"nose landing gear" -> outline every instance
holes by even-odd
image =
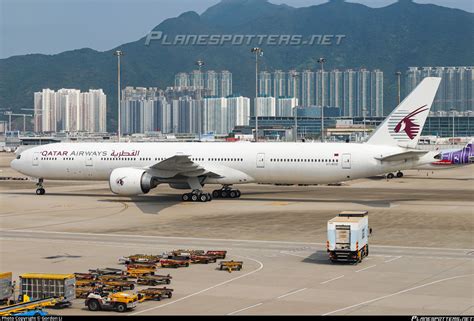
[[[38,195],[43,195],[45,194],[45,190],[43,186],[43,179],[41,178],[39,179],[38,180],[38,181],[36,185],[37,186],[36,193]]]

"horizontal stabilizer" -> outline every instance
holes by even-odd
[[[382,155],[379,157],[374,157],[378,160],[383,161],[398,161],[408,159],[418,158],[428,153],[428,151],[418,150],[411,150],[405,152],[387,155],[386,156]]]

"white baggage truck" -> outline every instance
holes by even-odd
[[[327,230],[327,251],[332,262],[342,261],[349,262],[361,262],[363,257],[367,257],[369,253],[368,238],[371,231],[368,225],[368,211],[343,211],[336,217],[328,221]]]

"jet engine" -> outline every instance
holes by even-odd
[[[117,168],[112,171],[110,175],[109,181],[109,185],[112,192],[116,194],[129,196],[134,195],[144,194],[148,193],[151,189],[157,186],[157,184],[152,176],[143,169],[129,168]]]

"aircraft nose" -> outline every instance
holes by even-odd
[[[18,161],[19,160],[15,159],[11,161],[10,166],[12,168],[16,170],[18,170]]]

